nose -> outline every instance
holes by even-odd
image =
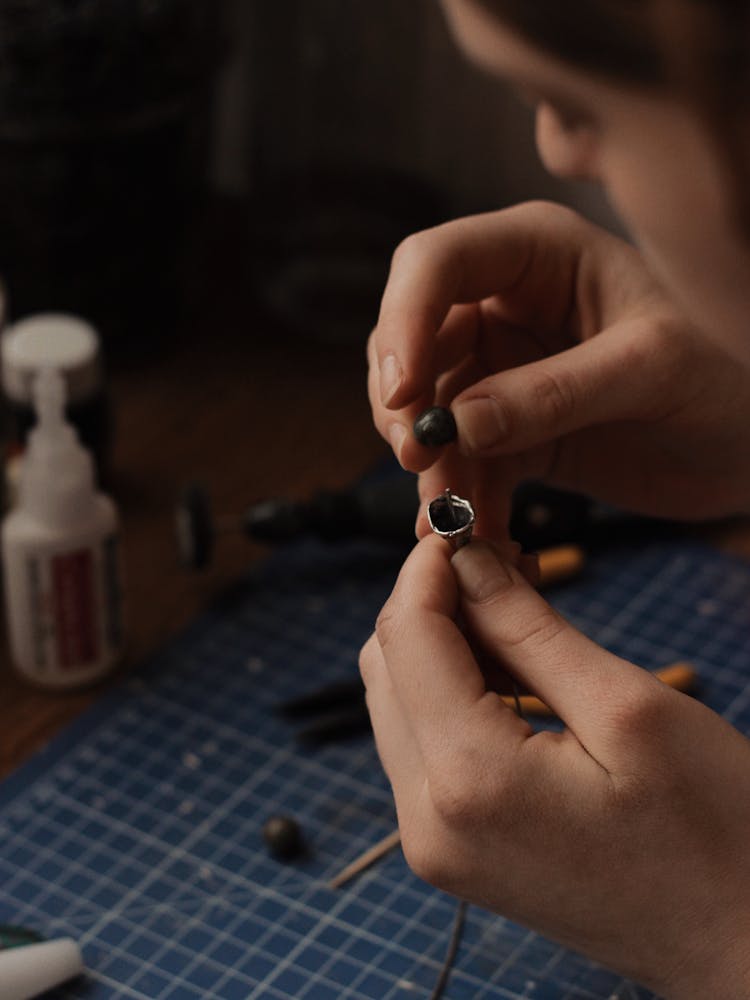
[[[598,160],[599,156],[599,143],[595,127],[585,122],[566,122],[549,104],[541,103],[536,110],[536,143],[539,154],[546,169],[553,175],[568,179],[580,179],[598,181],[600,177]]]

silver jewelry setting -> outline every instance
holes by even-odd
[[[447,487],[443,492],[428,504],[427,513],[430,526],[433,532],[448,541],[456,550],[467,544],[471,539],[475,521],[475,513],[470,501],[452,493]]]

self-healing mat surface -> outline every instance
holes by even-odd
[[[261,998],[320,1000],[407,1000],[429,996],[447,945],[455,902],[411,876],[399,849],[339,891],[328,890],[325,882],[348,861],[395,827],[392,799],[369,736],[310,750],[295,744],[294,727],[274,713],[276,703],[329,681],[356,676],[358,651],[394,579],[402,554],[369,543],[330,548],[306,542],[275,554],[145,666],[0,787],[0,922],[25,925],[48,937],[71,935],[81,943],[88,975],[53,995],[71,1000],[169,1000]],[[689,658],[700,672],[700,697],[743,730],[750,730],[750,565],[699,546],[671,543],[597,556],[580,580],[550,592],[552,602],[599,643],[650,668]],[[454,1000],[646,998],[649,993],[501,918],[472,907],[446,996]],[[289,864],[271,859],[261,839],[262,822],[272,813],[292,813],[303,827],[309,853]]]

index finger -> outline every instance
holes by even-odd
[[[407,238],[396,251],[382,300],[373,342],[380,373],[380,388],[383,405],[391,409],[401,409],[429,391],[435,337],[453,304],[480,301],[491,296],[507,294],[523,286],[523,310],[516,318],[533,325],[559,325],[569,314],[578,263],[585,240],[596,230],[568,209],[544,203],[531,203],[496,212],[456,220]]]
[[[454,573],[450,564],[450,549],[443,540],[430,536],[419,542],[405,562],[391,596],[378,620],[376,632],[389,676],[425,758],[440,756],[460,744],[475,742],[478,723],[486,725],[488,718],[515,742],[521,743],[532,731],[495,693],[488,692],[483,675],[466,640],[453,619],[458,609],[458,592]]]

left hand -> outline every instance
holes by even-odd
[[[750,996],[750,884],[750,743],[718,716],[693,699],[668,688],[650,674],[600,648],[565,622],[505,559],[483,542],[472,542],[453,556],[444,542],[430,535],[415,546],[360,658],[378,750],[394,791],[405,855],[418,875],[442,888],[505,915],[584,953],[666,996],[686,1000],[718,996],[727,1000]],[[534,732],[493,691],[455,620],[460,613],[468,633],[523,685],[545,700],[567,725],[563,733]]]
[[[507,539],[513,487],[522,480],[537,479],[646,515],[694,520],[750,512],[750,381],[747,370],[688,320],[653,278],[636,249],[558,205],[531,203],[447,223],[407,238],[395,252],[376,327],[370,339],[368,388],[375,424],[405,468],[418,473],[421,501],[428,501],[447,487],[473,501],[479,533],[488,538]],[[421,446],[411,432],[415,416],[432,403],[451,408],[457,424],[458,442],[440,449]],[[429,531],[423,508],[416,525],[419,536]]]

